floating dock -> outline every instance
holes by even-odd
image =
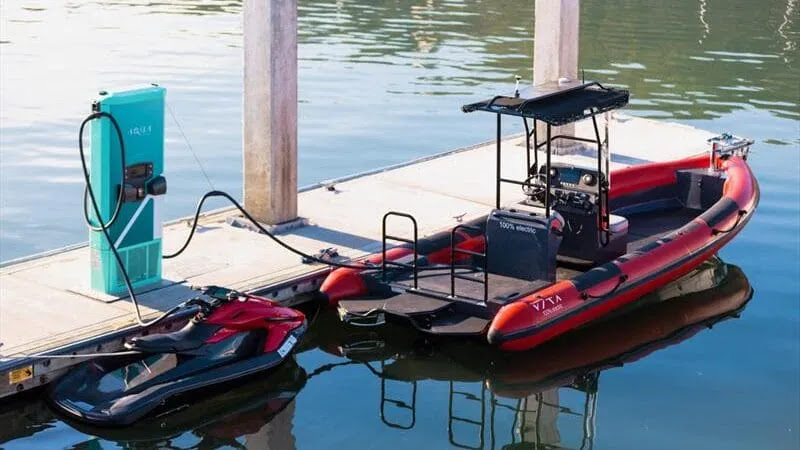
[[[279,231],[279,237],[290,245],[311,254],[325,248],[336,248],[343,259],[363,256],[381,250],[381,217],[389,210],[406,212],[416,216],[422,237],[487,213],[495,204],[494,170],[496,154],[494,144],[487,143],[444,153],[406,163],[315,185],[301,190],[298,198],[301,226]],[[84,244],[3,263],[0,270],[0,397],[45,384],[79,359],[26,358],[31,354],[66,355],[119,349],[125,337],[141,332],[136,324],[133,306],[127,297],[116,298],[89,290],[89,247]],[[303,264],[297,255],[290,253],[265,236],[241,225],[233,208],[203,214],[192,244],[179,257],[163,261],[163,284],[141,291],[138,296],[144,317],[154,317],[173,306],[198,294],[190,287],[214,284],[246,292],[260,293],[291,305],[309,298],[330,270],[321,264]],[[708,152],[707,139],[717,134],[687,126],[615,114],[609,125],[612,169],[649,162],[672,160]],[[505,138],[502,165],[504,177],[524,177],[525,143],[523,136]],[[165,252],[178,248],[188,235],[191,218],[174,221],[164,227],[163,239]],[[596,165],[596,149],[586,148],[553,160]],[[503,199],[523,199],[518,186],[503,186]],[[590,120],[576,124],[576,136],[593,137]],[[388,230],[392,235],[409,236],[411,230],[398,221],[398,228]]]

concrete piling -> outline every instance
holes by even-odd
[[[243,191],[245,208],[259,220],[268,224],[276,224],[294,220],[297,215],[297,0],[245,0],[243,7],[244,62],[243,120]]]

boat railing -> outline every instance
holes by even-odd
[[[418,267],[417,263],[418,255],[418,228],[416,219],[410,214],[394,211],[390,211],[383,216],[382,223],[382,261],[381,265],[382,273],[382,278],[385,283],[386,279],[386,270],[388,265],[401,267],[413,270],[413,287],[416,291],[418,287]],[[411,244],[413,251],[413,258],[410,264],[387,260],[387,241],[389,240]],[[413,226],[413,240],[406,238],[387,234],[387,220],[390,216],[401,217],[409,219]]]
[[[483,284],[483,299],[484,303],[488,301],[488,285],[489,281],[488,276],[488,242],[487,242],[483,253],[465,249],[458,248],[456,244],[456,235],[459,230],[468,230],[482,232],[480,228],[473,226],[461,224],[454,227],[451,232],[450,243],[450,297],[455,299],[456,295],[455,290],[456,279],[460,279]],[[473,276],[456,273],[456,255],[465,255],[482,259],[483,280]]]

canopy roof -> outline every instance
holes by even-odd
[[[578,82],[560,83],[554,83],[531,87],[521,90],[519,94],[511,97],[499,95],[494,98],[475,103],[464,105],[461,109],[466,113],[477,111],[485,111],[500,114],[511,115],[541,120],[553,126],[560,126],[587,118],[593,115],[625,106],[630,98],[627,90],[608,88],[597,82]]]

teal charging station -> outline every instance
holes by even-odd
[[[119,125],[124,143],[125,164],[122,168],[122,155],[117,131],[108,117],[99,117],[91,122],[90,178],[102,217],[98,219],[91,211],[88,216],[94,225],[111,220],[118,203],[122,199],[117,217],[108,228],[111,239],[121,258],[134,288],[161,282],[162,224],[158,215],[160,198],[166,191],[166,181],[163,176],[164,164],[164,127],[165,89],[156,85],[142,88],[112,92],[101,91],[99,97],[92,105],[94,113],[105,113],[111,115]],[[104,234],[96,229],[90,232],[91,266],[91,286],[94,290],[114,295],[126,293],[125,281]]]

